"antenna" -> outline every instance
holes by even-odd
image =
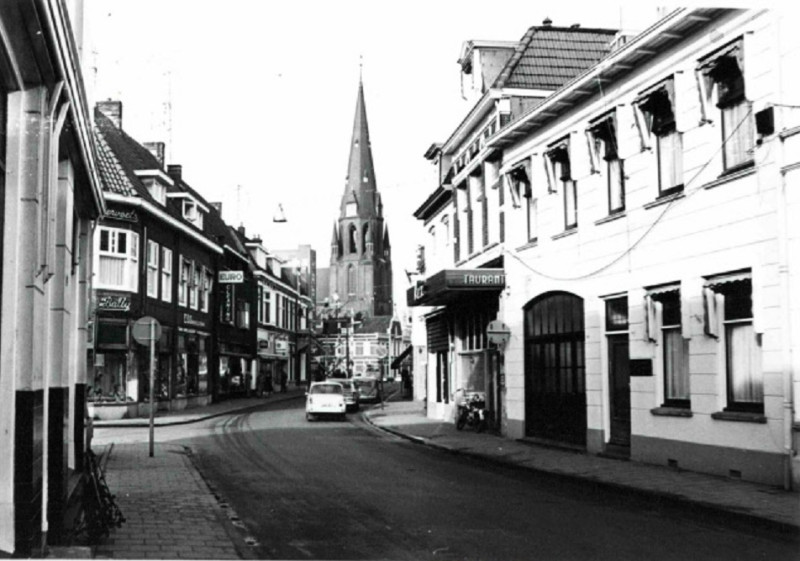
[[[236,221],[241,223],[241,204],[240,206],[241,200],[241,192],[242,186],[239,184],[237,184],[236,191],[237,202],[236,203]]]
[[[167,103],[166,101],[167,121],[168,155],[168,161],[173,161],[173,138],[172,115],[172,72],[170,68],[166,73],[168,82],[167,84],[168,88]]]

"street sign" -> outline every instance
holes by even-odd
[[[378,344],[375,350],[375,354],[379,357],[382,358],[387,356],[388,352],[387,347],[386,345],[381,343],[382,344]]]
[[[500,346],[504,346],[510,338],[511,333],[509,328],[503,322],[496,320],[489,323],[487,327],[487,334],[489,342]]]
[[[162,329],[160,323],[154,318],[149,316],[145,316],[136,321],[133,325],[132,330],[133,338],[139,343],[146,346],[150,345],[152,341],[158,341],[161,337]]]

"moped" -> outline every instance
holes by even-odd
[[[465,395],[464,401],[458,404],[456,424],[457,430],[462,430],[466,425],[475,428],[476,432],[481,432],[485,430],[487,424],[485,402],[485,396],[480,392],[475,392]]]

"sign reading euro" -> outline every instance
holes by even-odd
[[[244,271],[219,271],[218,277],[219,283],[224,284],[236,284],[244,282]]]

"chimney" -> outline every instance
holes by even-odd
[[[145,142],[143,145],[158,160],[160,167],[163,167],[165,163],[165,142]]]
[[[245,228],[243,224],[239,224],[241,225],[237,228],[237,230],[242,237],[246,237],[246,232]]]
[[[549,17],[546,17],[543,21],[542,23],[544,27],[551,27],[553,22],[552,21]]]
[[[222,211],[222,202],[212,202],[210,203],[209,203],[212,208],[216,209],[216,210],[221,217]]]
[[[111,120],[118,129],[122,129],[122,102],[108,99],[110,100],[98,102],[97,107],[103,114]]]
[[[167,166],[167,173],[174,181],[179,182],[182,180],[182,165],[175,164],[171,164]]]

